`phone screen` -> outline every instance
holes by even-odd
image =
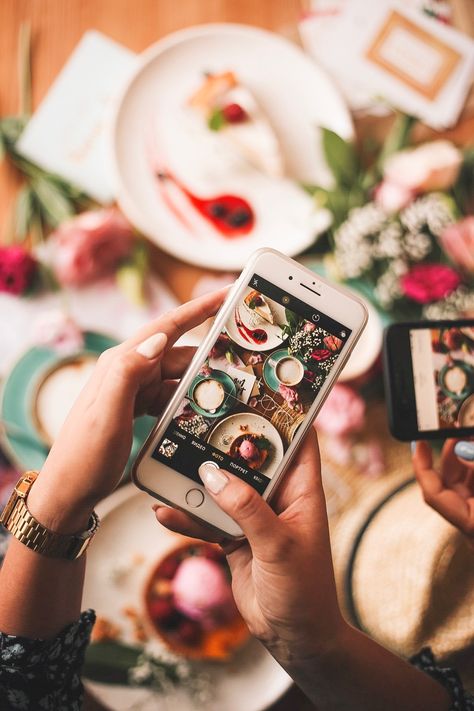
[[[474,326],[459,327],[447,327],[441,328],[414,328],[410,330],[410,346],[412,361],[417,421],[419,431],[448,429],[456,427],[474,427]]]
[[[350,329],[269,282],[255,273],[236,303],[230,316],[206,357],[153,453],[153,457],[199,483],[198,467],[205,461],[212,461],[253,485],[262,494],[280,464],[297,431],[331,371],[340,357],[351,334]]]

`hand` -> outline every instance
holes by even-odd
[[[442,516],[456,527],[465,535],[472,546],[474,546],[474,460],[474,443],[457,441],[453,439],[448,439],[443,446],[439,471],[434,468],[431,447],[424,441],[418,442],[413,456],[413,463],[416,476],[422,490],[425,501]],[[472,456],[471,462],[466,458]]]
[[[221,543],[231,568],[233,591],[236,603],[252,634],[263,641],[280,663],[288,669],[299,659],[305,659],[336,643],[342,620],[337,601],[330,547],[324,495],[321,481],[319,452],[316,434],[313,429],[307,436],[272,502],[274,511],[252,487],[225,471],[212,468],[203,479],[206,489],[219,506],[239,524],[247,539],[242,542],[227,541],[182,512],[158,505],[154,506],[158,521],[170,529],[190,536]]]
[[[181,335],[217,312],[227,292],[223,289],[190,302],[164,315],[140,330],[135,336],[102,354],[90,379],[73,406],[28,498],[29,508],[42,524],[54,530],[71,533],[85,528],[91,512],[98,501],[112,491],[120,479],[129,456],[133,437],[133,418],[146,412],[157,416],[176,388],[176,379],[181,377],[194,355],[194,347],[172,347]]]

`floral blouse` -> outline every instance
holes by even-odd
[[[36,640],[0,633],[0,708],[4,711],[80,711],[83,700],[83,687],[81,681],[81,673],[85,652],[95,620],[95,614],[91,609],[82,613],[79,620],[69,625],[56,637],[50,640]],[[446,688],[452,700],[450,711],[474,711],[474,697],[464,691],[461,682],[455,670],[437,665],[431,651],[427,647],[411,659],[412,664],[434,678]]]

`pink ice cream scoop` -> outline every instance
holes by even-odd
[[[244,439],[239,448],[239,452],[240,456],[247,460],[255,459],[258,455],[259,451],[256,445],[251,441],[247,439]]]
[[[207,622],[211,627],[213,622],[227,619],[235,614],[235,607],[230,584],[221,566],[214,561],[203,557],[192,556],[185,559],[180,565],[172,581],[175,607],[191,619]]]

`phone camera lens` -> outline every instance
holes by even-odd
[[[290,302],[290,297],[288,295],[284,295],[282,298],[282,303],[286,305]]]

